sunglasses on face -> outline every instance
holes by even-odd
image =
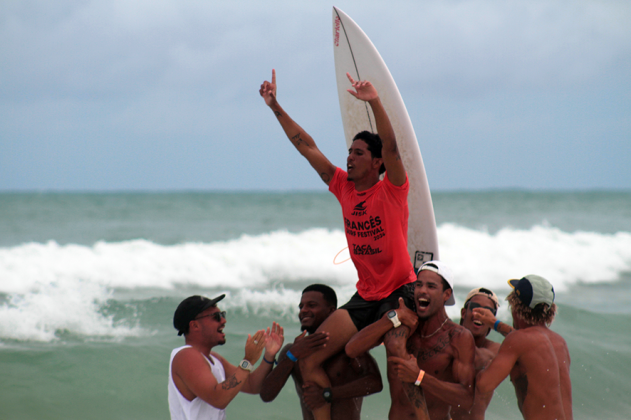
[[[493,314],[495,317],[496,313],[496,309],[486,306],[484,306],[474,302],[469,302],[468,305],[468,309],[472,310],[476,308],[482,308],[490,310]]]
[[[217,312],[207,315],[202,316],[194,319],[194,320],[198,320],[207,317],[212,317],[215,321],[220,322],[221,320],[226,318],[226,311],[220,311],[222,312]]]

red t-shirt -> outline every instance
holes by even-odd
[[[358,273],[357,291],[362,298],[371,301],[384,299],[394,291],[403,285],[412,282],[416,279],[407,248],[408,215],[409,215],[407,199],[409,184],[407,177],[403,186],[395,186],[386,177],[366,191],[356,192],[354,183],[347,180],[347,173],[337,167],[334,176],[328,187],[341,204],[350,255]]]

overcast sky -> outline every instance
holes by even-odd
[[[3,0],[0,6],[0,190],[290,190],[326,188],[315,173],[291,145],[258,93],[259,85],[277,69],[279,101],[290,115],[308,131],[333,163],[344,166],[346,153],[335,84],[332,38],[332,5],[341,8],[361,26],[381,53],[397,83],[415,128],[432,190],[507,188],[550,189],[631,188],[631,1],[577,0],[365,1],[342,0],[332,3],[320,1],[70,0]]]

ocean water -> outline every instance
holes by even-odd
[[[246,335],[277,321],[285,327],[288,342],[298,335],[297,306],[302,288],[315,281],[334,286],[342,303],[353,294],[356,277],[352,263],[333,264],[334,257],[346,247],[338,204],[329,193],[1,193],[0,201],[0,419],[168,419],[166,385],[169,351],[184,342],[171,326],[173,312],[179,301],[190,294],[228,295],[221,306],[228,311],[227,343],[217,350],[234,363],[242,359]],[[508,293],[507,279],[534,273],[544,275],[555,285],[560,312],[552,328],[567,339],[571,356],[575,419],[631,419],[631,196],[631,192],[562,192],[495,191],[434,193],[433,197],[442,259],[451,265],[456,275],[456,307],[448,307],[448,315],[457,321],[464,296],[472,287],[491,287],[502,297]],[[228,419],[300,419],[300,412],[294,388],[289,384],[274,402],[265,405],[257,396],[240,394],[228,408]],[[521,419],[512,387],[507,380],[497,390],[487,414],[487,419]],[[386,390],[365,399],[362,419],[386,419],[390,400]],[[372,350],[383,370],[386,364],[383,348]],[[503,304],[498,315],[510,323],[510,315]],[[502,341],[494,331],[489,338]]]

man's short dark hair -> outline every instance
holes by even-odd
[[[322,284],[313,284],[308,286],[303,290],[302,294],[312,291],[318,292],[322,293],[325,301],[332,307],[337,308],[337,297],[335,291],[330,287],[326,285]]]
[[[353,139],[353,141],[358,140],[364,141],[367,145],[367,149],[371,152],[371,156],[374,158],[382,158],[382,141],[378,134],[373,133],[368,131],[362,131],[357,133]],[[379,174],[385,173],[385,166],[386,165],[382,164],[379,170]]]

